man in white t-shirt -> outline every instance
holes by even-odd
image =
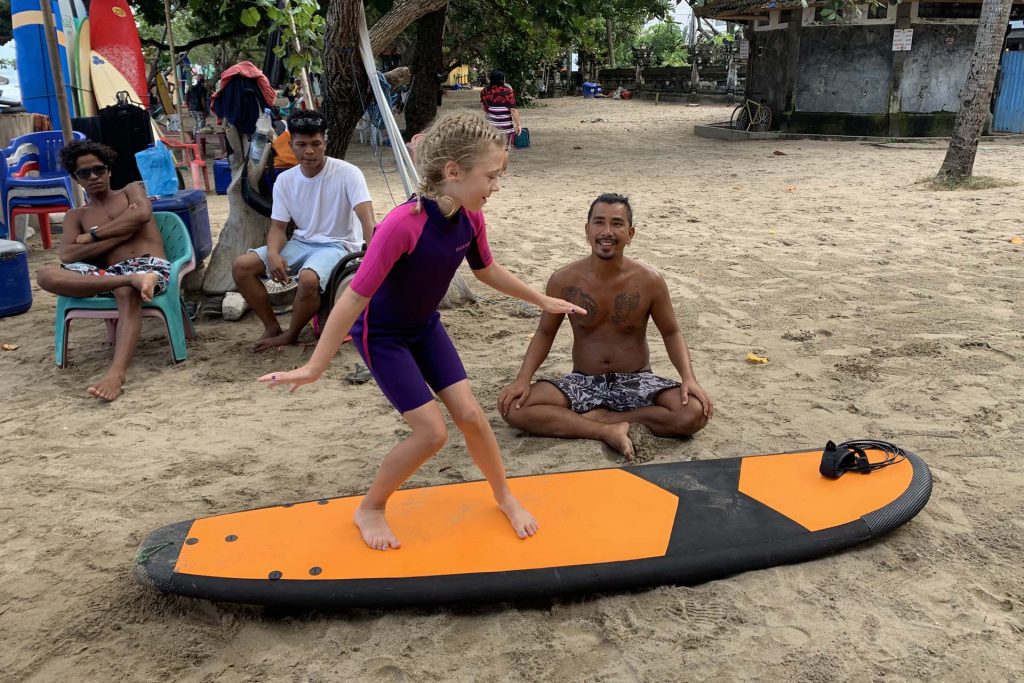
[[[319,309],[321,292],[326,288],[333,269],[346,254],[359,250],[372,235],[374,219],[370,195],[363,175],[357,167],[347,162],[326,156],[325,117],[317,111],[297,110],[288,119],[291,147],[300,164],[278,175],[274,186],[271,225],[266,246],[248,251],[233,262],[233,274],[238,290],[266,327],[254,347],[255,351],[294,344],[303,328]],[[288,330],[282,330],[272,309],[267,290],[260,277],[268,277],[282,284],[297,273],[298,285]],[[285,237],[289,221],[293,221],[296,227],[290,240]]]

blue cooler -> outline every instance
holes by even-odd
[[[231,170],[229,161],[226,159],[218,159],[213,162],[213,169],[216,193],[222,195],[226,194],[231,181]]]
[[[30,309],[32,301],[31,281],[28,264],[27,248],[20,242],[8,240],[0,240],[0,318],[21,314]]]
[[[169,196],[152,199],[152,207],[154,211],[172,212],[178,215],[186,225],[191,238],[197,264],[212,252],[212,237],[205,193],[201,190],[183,190]]]
[[[583,86],[583,98],[594,98],[599,89],[599,84],[592,82],[584,82],[582,88]]]

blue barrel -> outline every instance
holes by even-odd
[[[226,194],[232,178],[230,164],[227,159],[218,159],[213,162],[213,170],[216,193],[222,195]]]
[[[21,314],[30,309],[32,302],[32,294],[26,246],[20,242],[0,239],[0,318]]]
[[[190,235],[197,265],[211,253],[213,245],[206,196],[202,190],[182,190],[174,194],[151,200],[153,211],[171,212],[177,214],[183,221]]]
[[[12,0],[11,6],[13,34],[15,41],[17,68],[23,106],[26,111],[49,116],[55,128],[59,128],[59,112],[46,43],[40,0]],[[58,3],[54,0],[51,4],[57,33],[61,68],[70,115],[75,116],[75,110],[68,64],[66,42]]]

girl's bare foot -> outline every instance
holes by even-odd
[[[354,515],[354,522],[360,530],[363,540],[370,548],[378,550],[398,549],[402,546],[391,530],[385,519],[384,510],[370,509],[359,506]]]
[[[513,529],[519,538],[524,539],[537,533],[539,525],[535,518],[523,507],[515,497],[509,495],[503,500],[498,502],[499,509],[506,515]]]
[[[93,396],[109,402],[118,398],[122,393],[123,377],[109,373],[99,381],[87,388],[87,392]]]
[[[151,302],[156,288],[159,282],[157,274],[152,272],[137,274],[132,276],[132,286],[136,288],[140,293],[141,298],[145,302]]]

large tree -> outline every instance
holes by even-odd
[[[438,78],[439,74],[447,74],[450,70],[444,62],[443,46],[447,11],[447,6],[424,15],[416,23],[416,41],[411,66],[413,86],[405,111],[406,136],[410,137],[426,128],[436,115],[439,87]]]
[[[355,128],[362,116],[369,91],[369,84],[359,56],[358,43],[358,30],[361,0],[329,0],[326,26],[324,64],[326,73],[324,108],[329,127],[328,154],[340,158],[344,157]],[[371,49],[375,55],[391,45],[407,27],[421,17],[445,6],[448,0],[396,0],[391,7],[369,30]]]
[[[983,0],[974,51],[966,81],[960,93],[960,106],[944,161],[938,173],[938,177],[953,180],[963,179],[971,176],[981,133],[990,111],[991,102],[995,79],[1005,37],[1013,0]]]

